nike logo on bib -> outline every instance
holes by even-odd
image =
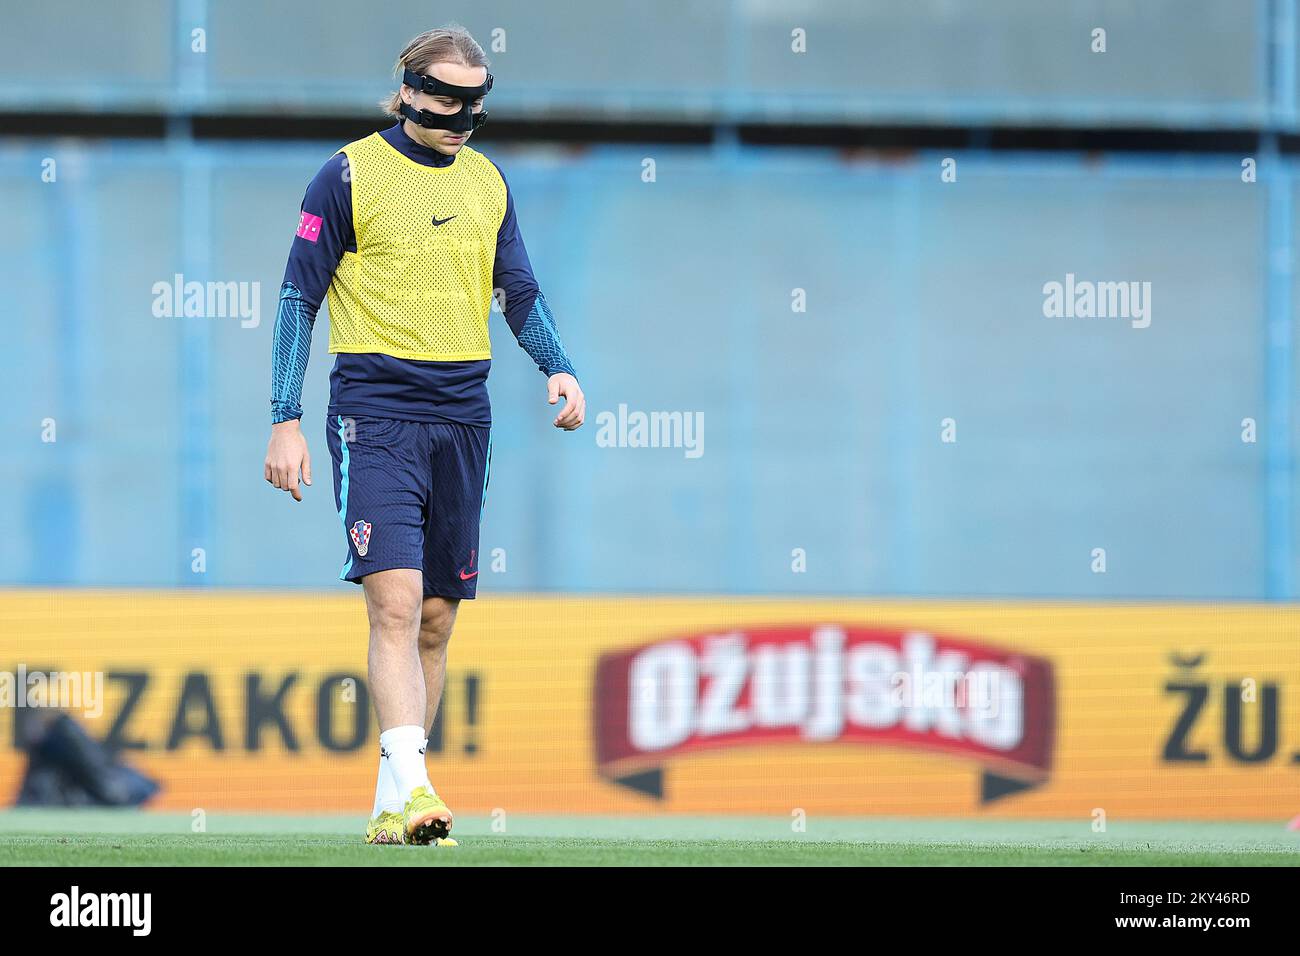
[[[450,221],[456,217],[456,215],[451,216],[444,219],[438,219],[435,214],[432,218],[432,222],[433,226],[437,227]]]

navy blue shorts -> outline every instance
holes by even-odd
[[[424,595],[473,600],[478,577],[479,529],[487,492],[491,444],[489,428],[446,422],[416,422],[352,415],[329,418],[328,439],[332,458],[336,504],[348,541],[348,557],[339,578],[357,583],[368,574],[397,567],[422,570]]]

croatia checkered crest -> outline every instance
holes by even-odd
[[[364,557],[367,553],[372,527],[371,523],[363,520],[359,520],[350,528],[350,535],[356,549],[358,556]]]

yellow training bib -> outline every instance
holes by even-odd
[[[500,174],[485,156],[465,146],[448,167],[427,167],[405,157],[376,133],[343,147],[351,177],[353,220],[357,252],[344,252],[328,291],[331,353],[382,353],[401,358],[440,361],[465,361],[491,358],[488,327],[497,236],[506,211],[506,187]]]

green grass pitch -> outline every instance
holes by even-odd
[[[338,816],[292,817],[210,814],[203,833],[193,833],[189,814],[94,810],[11,810],[0,812],[0,865],[115,866],[320,865],[324,866],[647,865],[1047,865],[1076,866],[1141,865],[1163,866],[1198,865],[1300,866],[1300,832],[1287,831],[1281,823],[1113,822],[1105,833],[1093,833],[1090,821],[944,820],[880,818],[809,818],[805,832],[795,834],[788,819],[743,817],[507,817],[504,832],[487,817],[457,818],[457,847],[369,847],[362,842],[364,819]]]

